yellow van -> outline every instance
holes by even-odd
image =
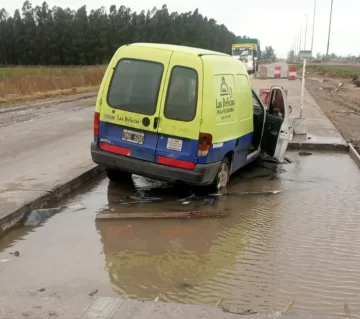
[[[181,46],[144,43],[137,43],[120,47],[114,55],[107,69],[99,90],[94,117],[94,140],[91,145],[92,158],[95,163],[105,166],[109,179],[116,182],[122,181],[133,174],[173,183],[181,183],[200,186],[210,186],[217,189],[227,186],[231,174],[259,157],[263,151],[282,162],[293,129],[289,120],[290,111],[283,89],[279,87],[272,87],[268,110],[252,89],[244,64],[228,55],[212,51]]]

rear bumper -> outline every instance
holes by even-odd
[[[134,174],[171,183],[183,183],[196,186],[203,186],[210,185],[214,180],[220,166],[221,162],[217,162],[209,164],[197,164],[194,170],[190,170],[173,167],[132,158],[100,150],[98,146],[95,142],[91,142],[91,155],[94,162],[107,168],[117,169]]]

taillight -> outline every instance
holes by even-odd
[[[94,115],[94,136],[98,137],[99,135],[99,131],[100,117],[100,113],[95,112]]]
[[[199,157],[203,157],[207,156],[210,150],[212,143],[212,135],[207,133],[200,133],[199,137],[198,146],[197,156]]]

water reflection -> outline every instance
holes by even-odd
[[[227,211],[230,216],[224,219],[124,221],[108,220],[98,220],[95,225],[100,233],[106,259],[106,265],[111,280],[120,294],[127,297],[154,300],[160,293],[163,300],[192,303],[214,303],[219,295],[226,297],[228,302],[236,298],[239,272],[239,260],[245,270],[259,262],[268,260],[264,251],[267,234],[271,228],[273,216],[263,211],[264,203],[271,202],[271,206],[274,210],[279,204],[277,188],[282,184],[279,179],[270,179],[274,174],[274,169],[265,168],[247,172],[243,180],[240,175],[236,177],[222,196],[216,196],[192,189],[172,187],[161,183],[153,185],[153,181],[134,176],[133,185],[120,186],[108,183],[108,212],[120,213],[142,212],[194,211],[199,210]],[[256,192],[251,191],[253,180],[258,177],[260,170],[262,177],[267,176],[271,184],[258,184]],[[253,247],[249,249],[249,241],[253,242]],[[264,287],[269,285],[266,281]]]

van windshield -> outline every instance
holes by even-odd
[[[109,106],[126,111],[149,115],[155,114],[159,89],[163,72],[163,65],[155,62],[127,59],[121,59],[117,65],[110,84],[107,101]]]

